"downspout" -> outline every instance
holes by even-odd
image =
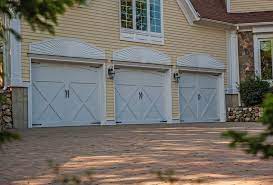
[[[4,34],[5,36],[3,43],[3,77],[3,88],[5,91],[8,87],[9,82],[10,78],[10,71],[9,73],[10,65],[10,51],[9,42],[10,34],[11,33],[7,32]],[[4,15],[3,18],[3,25],[7,28],[9,25],[9,21],[7,17],[7,16]]]

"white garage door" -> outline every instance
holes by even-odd
[[[62,126],[68,126],[87,125],[99,122],[99,111],[98,76],[98,69],[87,66],[43,63],[32,63],[32,120],[33,126],[47,127]]]
[[[183,74],[180,80],[180,99],[181,121],[184,122],[213,122],[220,121],[219,100],[218,80],[218,76],[207,74],[203,74],[183,73]]]
[[[164,73],[158,72],[148,71],[150,72],[145,71],[121,70],[117,70],[115,78],[116,82],[115,89],[116,87],[116,119],[117,123],[158,123],[166,121],[164,93],[165,92],[164,83]]]

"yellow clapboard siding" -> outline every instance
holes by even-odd
[[[156,45],[141,43],[122,41],[120,40],[119,5],[119,0],[100,0],[98,1],[92,1],[88,7],[75,7],[68,11],[65,15],[60,17],[58,26],[56,29],[56,37],[61,37],[76,38],[95,45],[100,48],[104,49],[106,51],[107,59],[111,59],[113,51],[132,46],[138,46],[151,47],[156,50],[163,52],[170,56],[173,65],[176,65],[176,58],[192,53],[207,53],[226,63],[227,59],[226,37],[226,33],[224,29],[200,26],[191,26],[187,23],[186,19],[178,5],[176,0],[170,0],[164,1],[164,29],[165,45]],[[22,60],[23,80],[29,82],[30,78],[29,60],[27,55],[29,48],[29,44],[35,42],[51,38],[54,37],[46,33],[34,33],[24,21],[22,24],[22,33],[23,37],[22,46]],[[106,105],[107,119],[114,119],[115,100],[114,95],[114,81],[107,79],[106,84]],[[172,91],[173,117],[179,118],[179,89],[177,83],[172,83]]]
[[[273,11],[273,1],[271,0],[231,0],[231,12],[234,13],[251,12],[268,11]]]

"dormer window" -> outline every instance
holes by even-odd
[[[163,44],[164,38],[163,40],[162,17],[163,9],[162,0],[120,0],[120,8],[121,30],[121,40],[124,40],[140,42],[145,42],[159,44]]]

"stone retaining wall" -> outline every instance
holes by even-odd
[[[1,98],[0,105],[0,125],[1,127],[12,128],[13,124],[12,115],[12,97],[11,90],[9,89],[7,90],[0,90],[0,100]]]
[[[234,108],[228,108],[227,113],[227,121],[230,122],[255,122],[259,121],[259,120],[262,115],[263,109],[259,107],[247,107],[249,108],[241,107],[238,107]]]

